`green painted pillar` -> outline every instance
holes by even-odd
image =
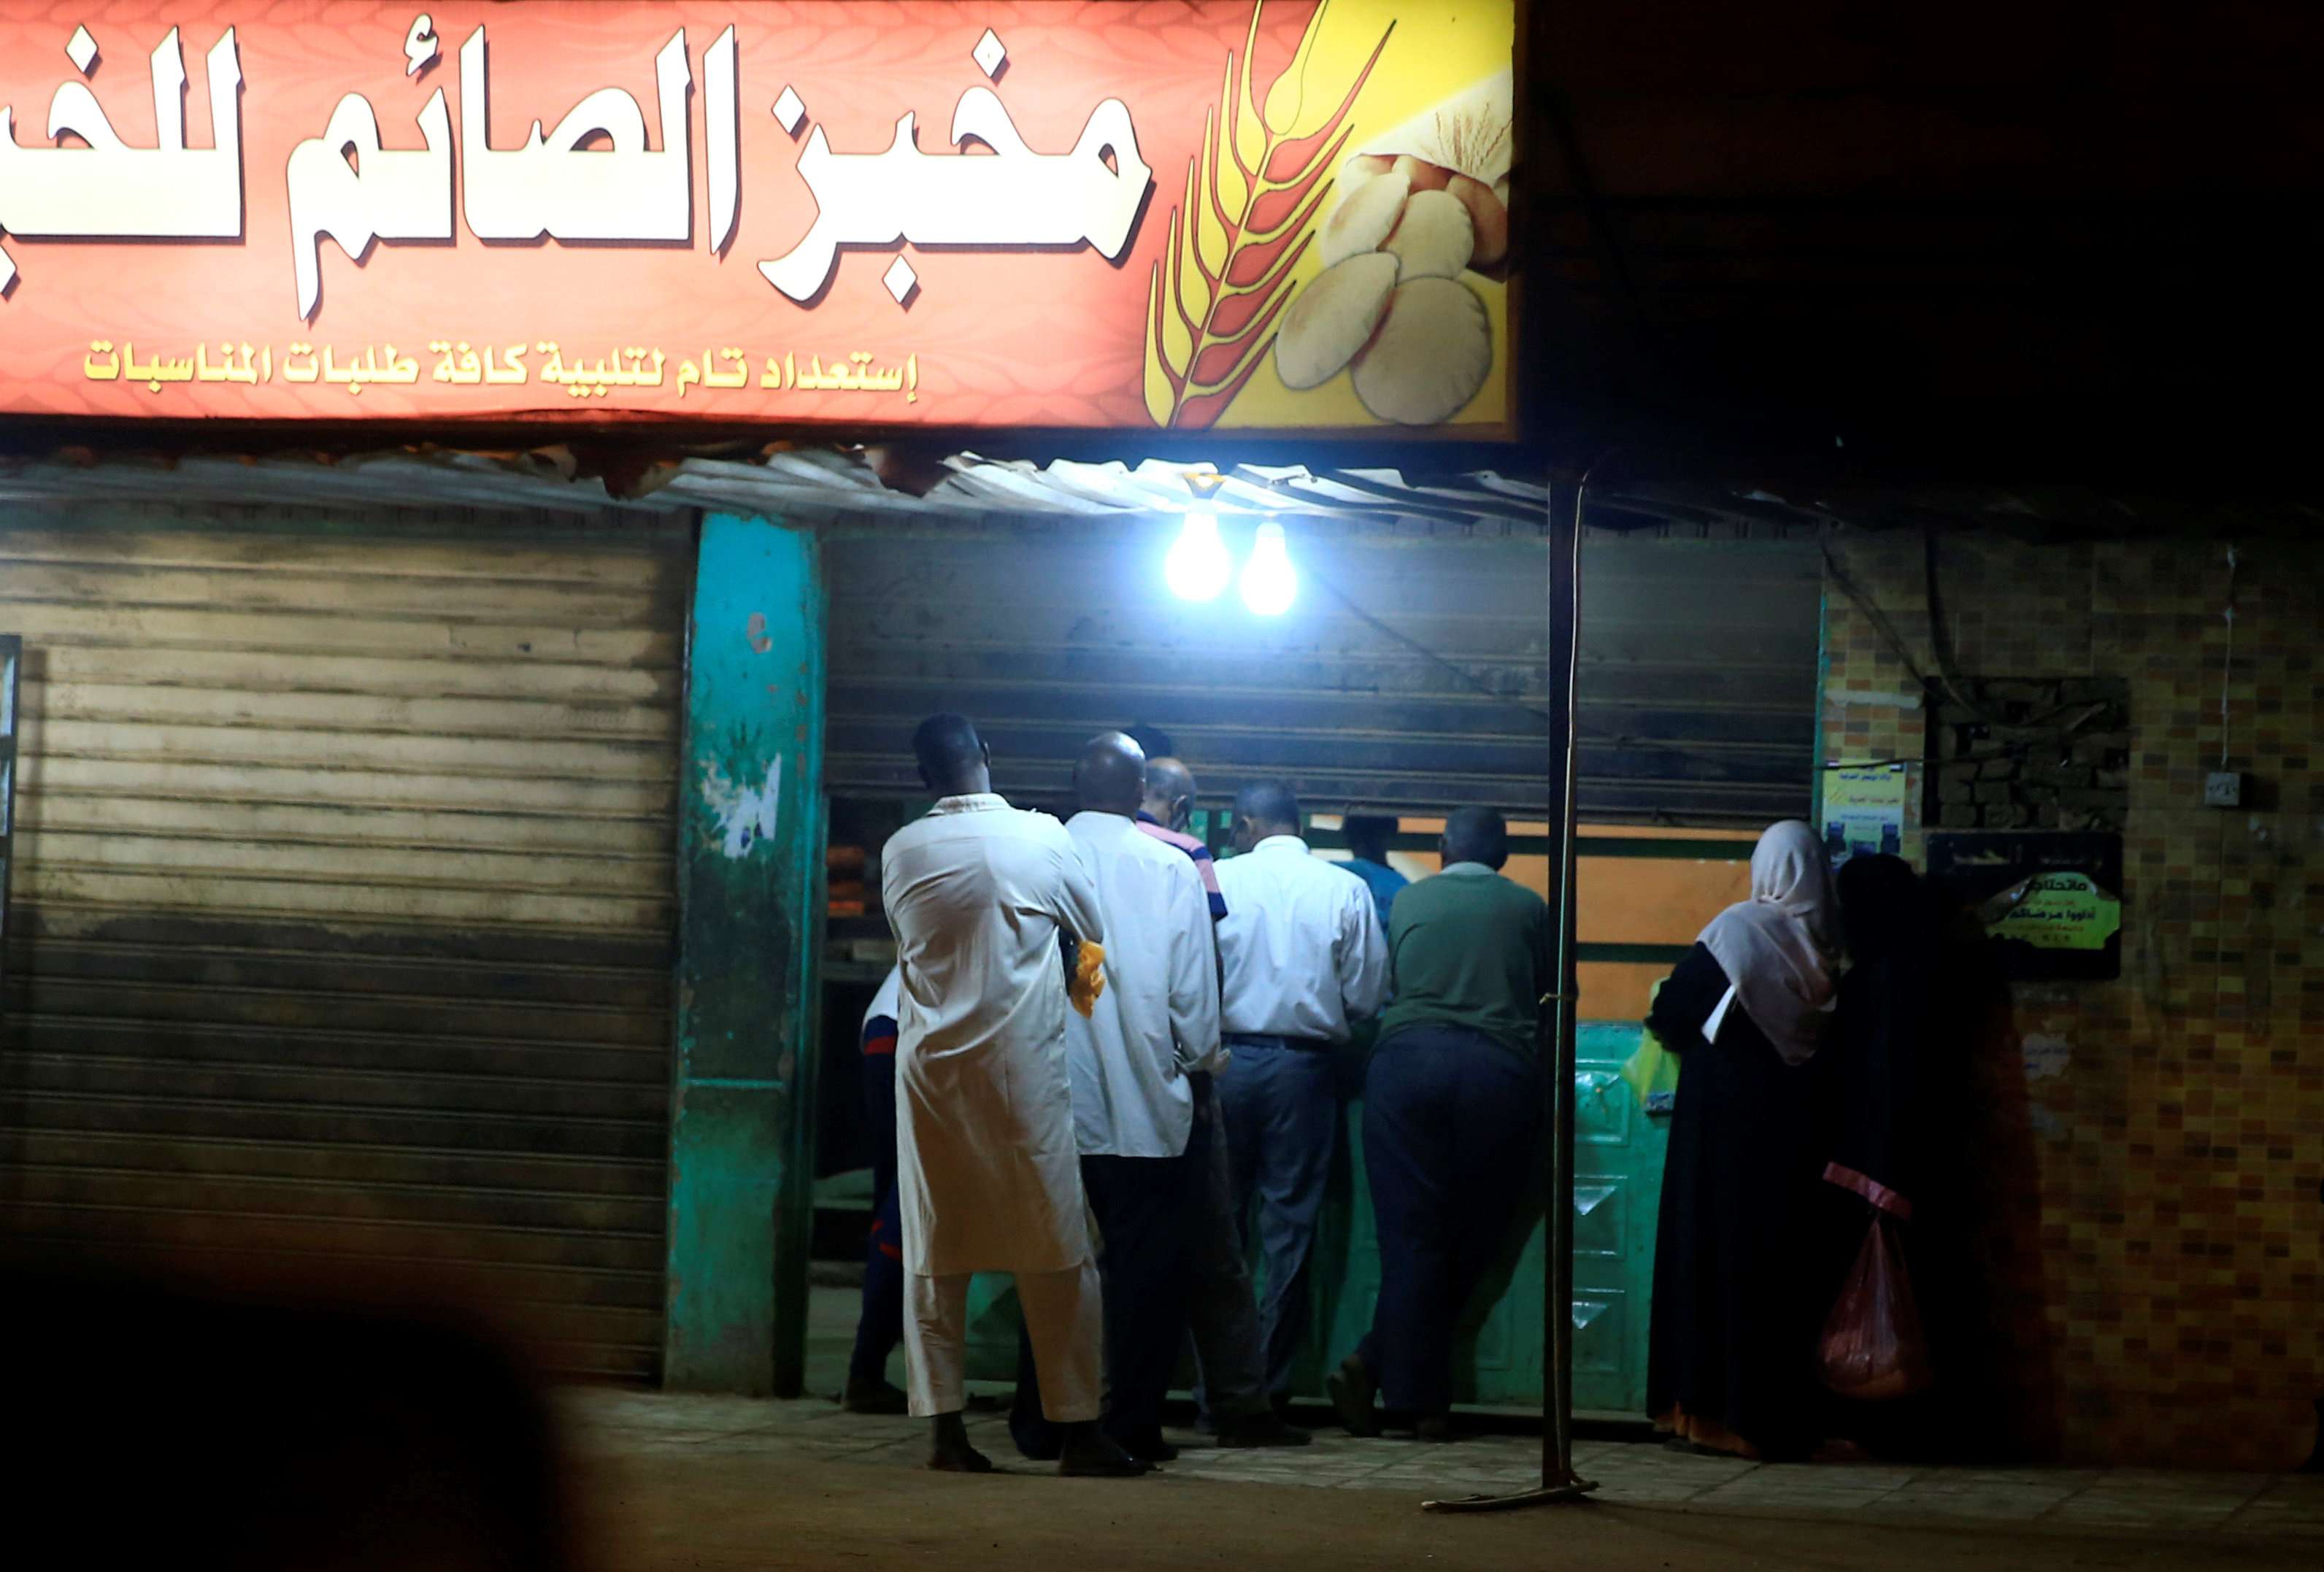
[[[679,922],[663,1381],[670,1389],[797,1396],[803,1388],[807,1258],[812,1214],[817,959],[824,885],[825,599],[816,537],[764,519],[711,515],[702,524],[690,624],[678,845]]]

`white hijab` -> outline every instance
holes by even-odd
[[[1752,898],[1727,908],[1706,927],[1699,941],[1709,948],[1733,986],[1733,1002],[1739,1005],[1788,1065],[1803,1064],[1816,1051],[1831,1015],[1840,949],[1832,880],[1823,850],[1807,823],[1789,820],[1770,827],[1762,836],[1751,859]]]

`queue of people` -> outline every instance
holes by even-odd
[[[1229,1448],[1305,1445],[1285,1414],[1309,1323],[1308,1281],[1353,1037],[1378,1024],[1362,1080],[1365,1163],[1381,1257],[1372,1327],[1326,1381],[1340,1422],[1358,1436],[1402,1426],[1425,1441],[1450,1439],[1454,1327],[1512,1232],[1543,1135],[1538,1006],[1554,988],[1548,906],[1503,874],[1509,837],[1498,813],[1462,808],[1445,822],[1440,873],[1408,885],[1386,864],[1385,832],[1357,822],[1357,867],[1314,856],[1290,786],[1258,781],[1237,794],[1229,860],[1187,832],[1196,791],[1190,769],[1118,732],[1093,738],[1074,765],[1070,820],[1016,809],[991,789],[990,751],[964,717],[937,715],[913,741],[935,808],[888,841],[881,879],[899,961],[863,1021],[867,1096],[893,1119],[892,1161],[882,1161],[847,1407],[930,1419],[933,1468],[989,1470],[962,1426],[968,1278],[978,1272],[1012,1274],[1023,1326],[1010,1433],[1019,1451],[1075,1475],[1133,1476],[1175,1457],[1160,1416],[1184,1351],[1193,1351],[1201,1422]],[[1929,892],[1900,859],[1858,856],[1835,877],[1805,823],[1774,825],[1753,851],[1750,896],[1718,915],[1654,997],[1646,1025],[1682,1066],[1662,1184],[1648,1379],[1651,1413],[1683,1445],[1756,1457],[1797,1457],[1849,1433],[1890,1450],[1947,1450],[1964,1388],[1874,1410],[1832,1402],[1818,1384],[1818,1343],[1868,1216],[1914,1220],[1902,1250],[1930,1305],[1926,1338],[1949,1376],[1977,1363],[1957,1135],[1966,1120],[1958,1043],[1978,991]],[[907,1349],[908,1390],[883,1379],[898,1340]]]
[[[1093,739],[1073,771],[1077,811],[1066,823],[1015,808],[991,789],[990,751],[965,717],[936,715],[914,735],[918,770],[936,805],[888,841],[881,873],[899,964],[863,1023],[867,1091],[895,1112],[895,1164],[880,1170],[862,1318],[844,1401],[858,1411],[908,1412],[931,1421],[930,1467],[988,1471],[962,1423],[968,1280],[976,1272],[1012,1274],[1024,1327],[1010,1433],[1020,1452],[1080,1475],[1135,1476],[1172,1457],[1159,1417],[1183,1349],[1192,1346],[1202,1420],[1225,1447],[1303,1446],[1311,1438],[1283,1417],[1307,1322],[1307,1275],[1339,1122],[1339,1067],[1358,1028],[1386,1013],[1368,1071],[1365,1134],[1380,1237],[1382,1292],[1373,1330],[1332,1383],[1343,1420],[1361,1434],[1402,1422],[1425,1439],[1447,1435],[1452,1324],[1509,1221],[1539,1113],[1533,1012],[1548,982],[1545,906],[1500,875],[1508,833],[1498,814],[1468,809],[1447,823],[1444,873],[1397,890],[1380,848],[1369,873],[1312,856],[1290,787],[1257,782],[1237,795],[1231,859],[1218,862],[1186,829],[1196,791],[1189,769],[1117,732]],[[907,1390],[887,1384],[883,1367],[899,1336],[906,1350]]]

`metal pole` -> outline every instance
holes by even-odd
[[[1572,1467],[1572,1243],[1577,989],[1574,971],[1576,773],[1574,746],[1581,596],[1582,510],[1588,477],[1586,470],[1573,490],[1570,518],[1560,508],[1560,490],[1553,481],[1548,505],[1547,611],[1551,757],[1546,782],[1548,886],[1556,920],[1552,990],[1544,1002],[1546,1255],[1545,1262],[1543,1463],[1540,1486],[1516,1494],[1424,1502],[1425,1511],[1480,1512],[1580,1499],[1596,1485],[1577,1477]]]
[[[1572,1271],[1577,986],[1575,961],[1576,704],[1581,595],[1582,508],[1587,473],[1576,486],[1572,522],[1561,536],[1554,519],[1550,542],[1549,610],[1553,730],[1550,886],[1557,917],[1549,1081],[1551,1171],[1547,1190],[1548,1302],[1545,1307],[1547,1380],[1543,1487],[1552,1489],[1572,1485]]]

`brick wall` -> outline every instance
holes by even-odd
[[[2276,1469],[2297,1465],[2315,1438],[2313,1401],[2324,1388],[2324,543],[2262,538],[2239,541],[2225,751],[2249,783],[2239,811],[2203,806],[2204,775],[2219,767],[2230,584],[2226,539],[2038,546],[1964,529],[1943,536],[1941,589],[1960,674],[2019,681],[2120,678],[2128,685],[2123,976],[2119,981],[2015,985],[2013,1025],[1986,1047],[1980,1067],[1994,1269],[2015,1340],[2009,1378],[2021,1411],[2004,1417],[2029,1447],[2079,1460]],[[1828,581],[1824,753],[1844,760],[1919,757],[1934,731],[1906,666],[1835,579]],[[1923,672],[1933,672],[1920,538],[1858,533],[1834,541],[1842,572],[1888,620]],[[1923,860],[1922,804],[1940,795],[1917,778],[1909,795],[1906,854]]]

